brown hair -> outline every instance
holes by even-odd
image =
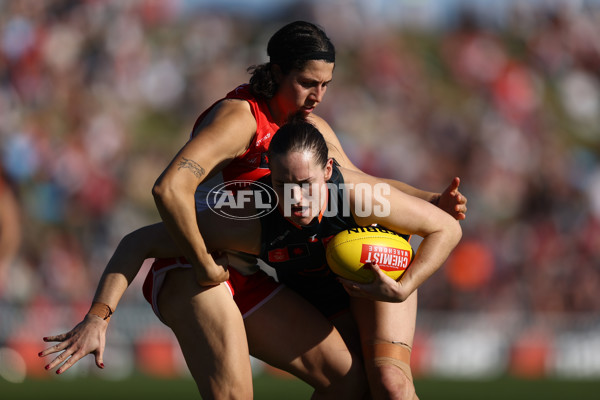
[[[316,163],[324,168],[328,160],[328,149],[326,141],[320,131],[312,124],[303,119],[294,116],[290,121],[281,126],[274,136],[270,143],[268,151],[268,159],[272,161],[275,157],[283,155],[293,151],[301,152],[308,151],[312,152]]]
[[[335,63],[335,47],[322,29],[312,23],[304,21],[295,21],[279,29],[270,39],[267,46],[267,53],[270,58],[268,63],[250,66],[248,70],[252,75],[250,79],[250,86],[254,95],[270,98],[274,96],[278,88],[271,69],[273,65],[278,65],[284,75],[293,70],[302,70],[309,60],[323,60],[328,62]]]

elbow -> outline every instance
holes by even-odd
[[[405,290],[400,290],[396,295],[396,297],[392,300],[389,302],[398,303],[402,303],[406,301],[410,296],[414,290],[409,292]]]
[[[198,183],[178,177],[161,175],[152,187],[152,195],[156,205],[160,208],[168,208],[172,205],[179,202],[183,199],[193,198],[198,185]]]
[[[455,220],[455,226],[457,238],[457,239],[459,242],[462,237],[462,228],[458,220]]]
[[[160,208],[164,207],[173,201],[178,190],[174,186],[172,182],[161,177],[153,185],[152,191],[152,195],[154,199],[156,205]]]
[[[462,237],[462,228],[459,221],[453,218],[447,213],[444,217],[443,225],[440,225],[438,231],[436,231],[440,238],[440,242],[448,251],[452,251],[456,247],[460,241]]]
[[[154,184],[152,188],[152,195],[155,201],[156,202],[160,201],[165,198],[165,196],[167,192],[167,185],[161,177]]]
[[[459,243],[462,237],[462,228],[458,220],[453,220],[452,229],[452,235],[454,243],[454,248]]]

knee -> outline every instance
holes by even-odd
[[[312,398],[325,398],[364,399],[368,391],[368,383],[363,365],[361,361],[358,357],[352,357],[352,361],[350,365],[341,366],[330,362],[328,367],[321,366],[318,370],[318,372],[314,371],[309,375],[316,376],[322,377],[314,382],[313,386],[316,394]]]
[[[363,399],[368,391],[368,382],[362,361],[359,357],[353,357],[353,361],[348,372],[342,375],[337,379],[336,386],[337,387],[343,386],[348,392],[353,394],[355,398]]]
[[[413,400],[417,399],[413,382],[410,364],[410,347],[401,343],[385,342],[379,341],[363,347],[363,351],[368,372],[370,387],[374,399],[391,400]]]

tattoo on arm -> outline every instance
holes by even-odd
[[[183,160],[179,161],[177,165],[178,165],[178,170],[183,169],[181,168],[186,168],[190,169],[195,176],[199,178],[203,176],[205,174],[205,170],[199,164],[192,160],[183,157],[182,156]]]

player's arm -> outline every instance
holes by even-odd
[[[135,230],[122,239],[106,267],[99,282],[93,301],[92,307],[98,307],[99,311],[105,310],[108,314],[105,319],[97,312],[90,312],[69,332],[44,338],[44,342],[60,342],[39,353],[40,357],[60,352],[60,354],[47,364],[46,369],[52,369],[60,365],[57,373],[62,374],[87,354],[94,353],[96,364],[99,368],[104,368],[103,360],[106,332],[110,315],[115,311],[122,296],[139,271],[146,258],[163,258],[180,256],[181,252],[162,222]],[[236,221],[234,230],[234,221],[221,218],[212,213],[202,219],[202,232],[210,238],[206,244],[210,252],[225,249],[241,251],[257,255],[260,248],[260,223],[256,220]],[[224,229],[217,233],[216,226]]]
[[[409,195],[417,197],[427,201],[437,206],[451,215],[458,220],[464,220],[466,217],[467,205],[467,198],[459,192],[460,179],[456,176],[444,191],[440,193],[425,191],[414,187],[403,182],[391,179],[379,178],[382,181]],[[360,171],[349,159],[343,150],[338,138],[328,123],[318,116],[311,114],[309,119],[319,130],[324,136],[329,148],[329,157],[334,158],[345,168],[356,171]]]
[[[115,310],[123,294],[138,273],[144,261],[149,258],[167,258],[181,256],[181,251],[168,231],[165,224],[161,222],[141,228],[128,234],[121,240],[103,273],[99,282],[93,301],[108,305],[113,312]],[[260,248],[260,223],[256,220],[244,220],[238,221],[222,217],[208,210],[198,215],[198,228],[202,236],[206,238],[206,249],[209,254],[227,249],[258,255]]]
[[[122,239],[109,261],[101,277],[93,301],[106,304],[114,311],[126,289],[137,275],[144,261],[149,258],[164,258],[180,256],[181,252],[176,245],[163,223],[158,223],[135,230]]]
[[[377,266],[371,266],[378,278],[372,284],[358,285],[345,282],[345,286],[351,290],[358,289],[357,294],[362,290],[364,294],[368,293],[372,296],[378,296],[377,300],[392,301],[403,301],[434,273],[445,261],[460,240],[462,233],[459,222],[437,207],[428,202],[413,196],[408,195],[393,187],[389,186],[370,176],[354,171],[343,171],[344,179],[347,184],[368,183],[373,190],[358,192],[354,190],[349,191],[350,207],[358,224],[363,226],[378,224],[401,234],[416,235],[424,237],[410,266],[397,282],[381,272]],[[355,204],[358,199],[363,204],[370,204],[373,210],[368,216],[357,215]]]
[[[123,294],[138,273],[144,261],[149,258],[167,258],[181,256],[181,252],[168,231],[165,224],[161,222],[141,228],[128,234],[122,239],[106,267],[101,277],[93,301],[108,305],[114,312]],[[206,248],[209,253],[227,249],[246,252],[252,254],[258,254],[260,247],[260,224],[255,220],[246,220],[238,221],[221,217],[211,211],[207,210],[198,217],[198,225],[202,236],[206,238]]]
[[[60,365],[57,374],[63,373],[87,354],[93,353],[98,367],[103,368],[103,356],[106,332],[111,313],[115,311],[122,296],[139,271],[145,259],[152,257],[170,257],[180,254],[164,225],[161,223],[141,228],[127,235],[122,239],[106,267],[99,282],[90,310],[83,320],[69,332],[44,338],[44,342],[60,342],[39,353],[40,357],[60,352],[45,368],[52,369]]]
[[[227,271],[215,264],[207,249],[197,224],[194,197],[195,190],[207,177],[219,171],[234,158],[246,150],[256,130],[256,122],[251,113],[248,103],[240,100],[225,100],[212,110],[203,121],[194,137],[178,153],[156,182],[152,192],[159,212],[168,230],[183,254],[194,267],[198,283],[205,285],[213,285],[228,279]]]

